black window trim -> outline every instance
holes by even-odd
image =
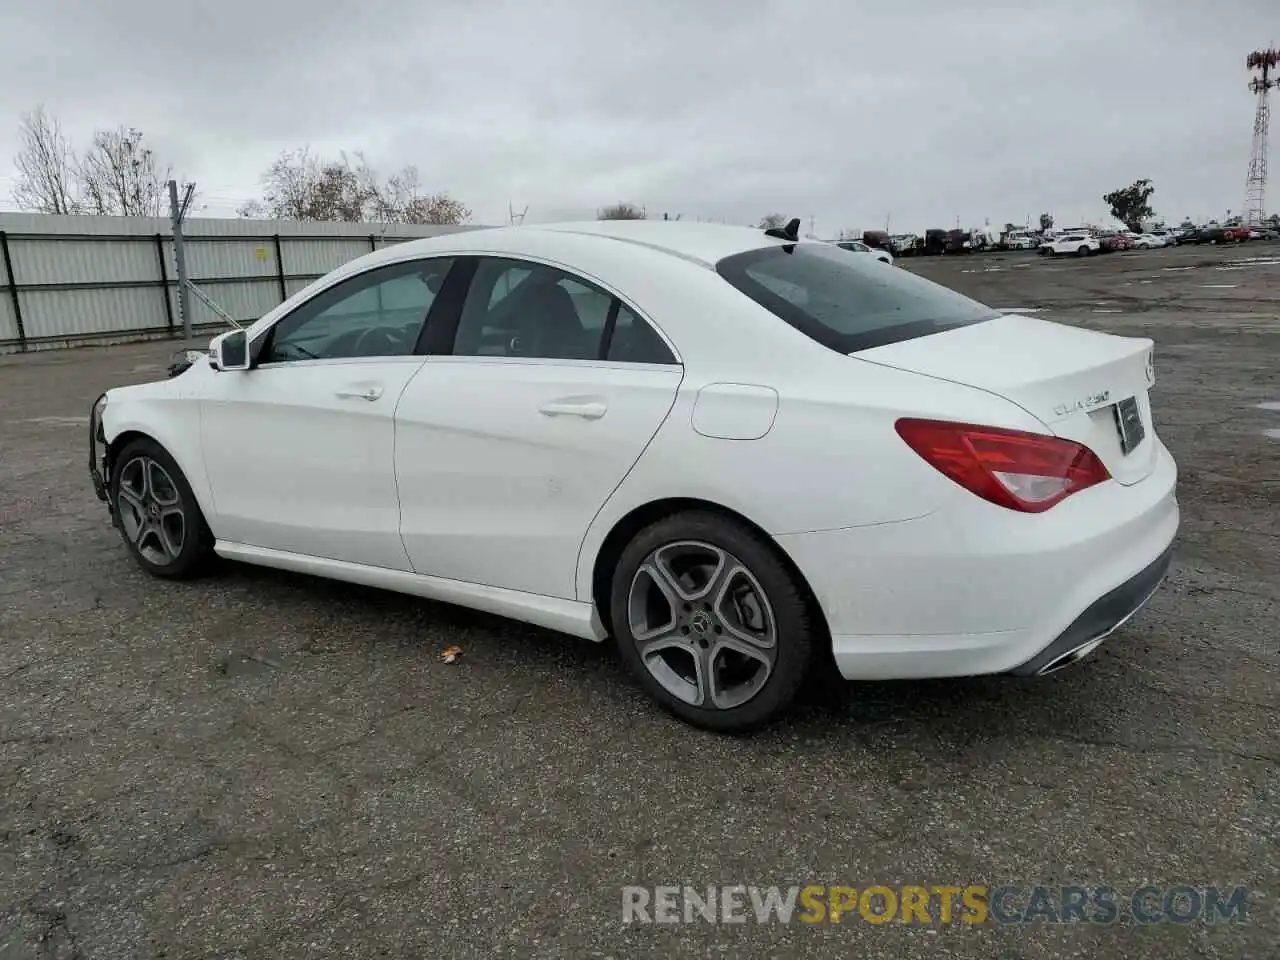
[[[484,253],[460,255],[446,280],[446,285],[452,280],[462,264],[467,264],[464,286],[460,278],[456,299],[449,302],[449,310],[436,319],[434,303],[424,332],[434,324],[440,329],[432,336],[427,354],[433,356],[448,356],[463,360],[538,362],[598,365],[602,363],[623,365],[636,368],[683,367],[683,361],[671,340],[650,318],[606,283],[578,269],[553,261],[516,253],[495,251]],[[454,349],[463,308],[482,260],[503,260],[532,267],[540,266],[558,271],[573,281],[594,289],[610,297],[611,301],[597,357],[584,359],[523,357],[477,357],[467,354],[454,354]],[[636,321],[645,323],[664,345],[672,359],[666,363],[646,363],[637,361],[611,360],[607,358],[618,314],[624,306]],[[443,287],[437,302],[442,300],[446,291]]]
[[[272,369],[284,369],[299,363],[333,363],[358,360],[399,359],[421,355],[435,314],[450,286],[461,262],[468,258],[453,253],[443,252],[427,256],[416,256],[370,265],[367,269],[342,277],[306,299],[275,319],[250,342],[250,369],[262,366]],[[412,353],[392,357],[324,358],[301,360],[264,362],[261,358],[269,351],[279,324],[353,282],[384,270],[434,260],[453,260],[437,295],[427,311]],[[343,298],[339,297],[333,302],[337,302]]]

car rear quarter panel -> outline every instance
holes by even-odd
[[[605,538],[618,522],[638,507],[669,498],[694,498],[723,506],[747,518],[773,536],[904,521],[931,514],[960,489],[927,464],[901,440],[893,425],[902,416],[929,417],[1044,432],[1043,425],[1012,402],[977,389],[887,368],[837,354],[795,333],[805,343],[799,345],[782,335],[771,344],[772,369],[732,376],[735,382],[751,381],[778,391],[778,409],[771,428],[759,439],[733,440],[703,436],[692,427],[697,393],[704,385],[730,378],[716,363],[708,373],[689,367],[670,415],[630,473],[600,511],[587,532],[579,559],[578,596],[591,597],[593,563]]]

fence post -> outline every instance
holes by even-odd
[[[182,212],[179,206],[176,181],[168,180],[171,224],[174,246],[180,312],[182,316],[184,338],[190,340],[192,336],[192,325],[187,286],[188,279],[185,256],[184,241],[181,224]]]
[[[273,237],[276,260],[277,272],[277,278],[279,287],[281,303],[288,299],[286,280],[283,262],[281,236],[277,233]]]
[[[168,332],[172,335],[174,328],[174,321],[172,305],[169,289],[169,281],[164,248],[163,235],[159,233],[154,236],[156,247],[161,283],[161,289],[164,305]]]
[[[376,239],[376,235],[370,233],[369,237],[371,252],[374,252],[378,249]]]
[[[20,353],[26,351],[27,345],[18,288],[10,251],[7,232],[0,230],[0,251],[3,259],[14,315],[19,344]]]

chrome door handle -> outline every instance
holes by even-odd
[[[383,392],[382,388],[378,386],[371,386],[362,388],[339,389],[335,394],[338,398],[347,399],[362,399],[368,401],[374,401],[380,398]]]
[[[547,416],[575,416],[591,420],[598,419],[604,416],[607,411],[607,404],[597,401],[561,400],[548,402],[539,407],[539,412]]]

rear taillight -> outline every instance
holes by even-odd
[[[898,420],[894,427],[905,442],[929,464],[971,492],[997,505],[1023,512],[1043,512],[1071,495],[1110,478],[1109,472],[1093,452],[1079,443],[1052,436],[970,424],[908,418]]]

